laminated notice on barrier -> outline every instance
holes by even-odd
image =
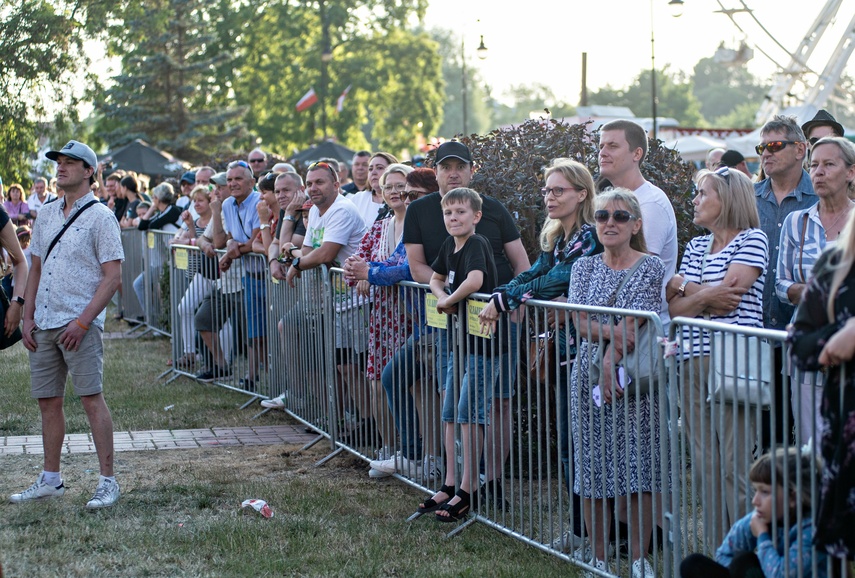
[[[432,294],[428,293],[425,297],[426,324],[430,327],[445,329],[447,328],[447,315],[439,312],[436,310],[438,299]]]
[[[188,250],[181,248],[176,248],[174,251],[174,261],[176,269],[186,271],[188,268]]]
[[[147,245],[149,249],[154,249],[155,245],[155,237],[154,233],[150,232],[148,233],[147,234]]]
[[[479,313],[483,310],[487,303],[483,301],[467,300],[466,305],[467,331],[469,335],[485,338],[490,338],[489,328],[482,332],[481,324],[479,318]]]

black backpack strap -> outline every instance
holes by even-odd
[[[66,231],[73,223],[87,208],[100,202],[96,199],[91,201],[83,206],[64,224],[62,228],[50,244],[46,253],[42,260],[44,263],[57,243]]]

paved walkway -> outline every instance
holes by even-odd
[[[304,444],[316,438],[318,434],[306,433],[304,426],[284,425],[275,426],[146,431],[114,433],[115,452],[157,450],[166,450],[244,445]],[[43,454],[41,435],[34,436],[20,436],[0,437],[0,455]],[[63,453],[95,453],[95,448],[90,434],[72,434],[66,436],[63,446]]]

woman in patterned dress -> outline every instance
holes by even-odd
[[[796,313],[789,337],[793,362],[801,369],[807,371],[824,370],[826,375],[821,404],[820,449],[824,461],[819,509],[814,521],[816,546],[825,548],[831,556],[852,560],[855,556],[855,434],[855,310],[855,213],[853,210],[835,248],[823,253],[816,265]],[[849,176],[855,178],[855,170]]]
[[[395,427],[389,411],[381,381],[382,370],[397,349],[403,344],[410,332],[404,312],[399,303],[399,293],[396,287],[372,287],[367,278],[352,276],[352,268],[356,262],[383,262],[396,253],[395,249],[400,244],[407,207],[402,195],[407,186],[406,177],[414,168],[396,163],[388,166],[380,178],[378,186],[382,192],[384,200],[390,211],[385,218],[375,221],[361,241],[358,249],[345,265],[345,274],[349,285],[356,285],[357,294],[367,297],[373,296],[370,315],[366,374],[370,384],[371,405],[372,413],[382,439],[382,445],[392,447],[395,439]]]
[[[658,460],[660,449],[660,414],[657,394],[625,395],[616,380],[616,365],[624,350],[624,330],[627,336],[627,348],[631,348],[636,322],[613,316],[576,312],[572,317],[580,340],[576,361],[571,374],[571,417],[574,453],[574,491],[582,496],[584,515],[594,554],[590,564],[600,570],[609,571],[606,554],[612,516],[608,498],[629,496],[629,518],[633,576],[652,576],[652,569],[646,559],[652,527],[652,493],[663,491]],[[573,268],[567,303],[658,312],[661,305],[661,293],[664,265],[658,257],[646,255],[639,202],[630,190],[618,188],[598,194],[594,216],[597,223],[597,235],[604,248],[603,253],[578,259]],[[590,383],[589,374],[591,358],[603,358],[600,383]],[[598,385],[602,401],[598,407],[594,397]],[[628,274],[632,275],[619,292],[620,284]],[[640,510],[643,520],[642,527],[638,527]]]

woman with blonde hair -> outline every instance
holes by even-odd
[[[850,211],[847,224],[838,238],[836,247],[825,251],[817,262],[797,309],[788,340],[790,344],[793,363],[804,371],[824,370],[825,376],[820,411],[820,451],[824,462],[819,509],[815,516],[815,544],[826,549],[832,557],[852,559],[855,555],[855,471],[855,365],[855,259],[855,211]]]
[[[583,164],[567,158],[556,158],[544,171],[544,187],[540,191],[544,199],[546,215],[540,235],[541,254],[532,267],[507,283],[496,288],[490,300],[480,314],[481,323],[494,327],[501,314],[516,310],[529,299],[565,301],[573,266],[579,257],[601,253],[603,248],[598,239],[594,219],[594,204],[597,192],[591,174]],[[567,486],[570,491],[569,426],[567,398],[569,370],[576,355],[575,339],[568,346],[565,329],[556,332],[560,372],[557,379],[558,398],[559,448]],[[571,534],[582,535],[581,509],[578,496],[574,494],[573,527],[552,543],[557,550],[569,550],[572,542]],[[575,332],[571,324],[568,335],[575,337]]]
[[[678,274],[672,277],[666,287],[670,315],[710,319],[717,322],[757,328],[763,328],[763,301],[764,273],[768,263],[768,240],[760,225],[753,185],[744,174],[734,169],[723,167],[713,172],[703,170],[696,176],[697,194],[693,200],[695,224],[708,230],[709,234],[696,237],[689,242],[683,255]],[[738,464],[749,463],[756,435],[756,413],[746,403],[725,405],[723,401],[709,398],[707,381],[711,363],[710,332],[684,326],[682,333],[683,351],[680,367],[682,373],[680,397],[683,429],[687,436],[692,463],[692,482],[699,491],[701,504],[721,504],[703,512],[703,536],[711,552],[720,544],[726,531],[749,505],[749,489],[747,480],[739,476],[736,470]]]

